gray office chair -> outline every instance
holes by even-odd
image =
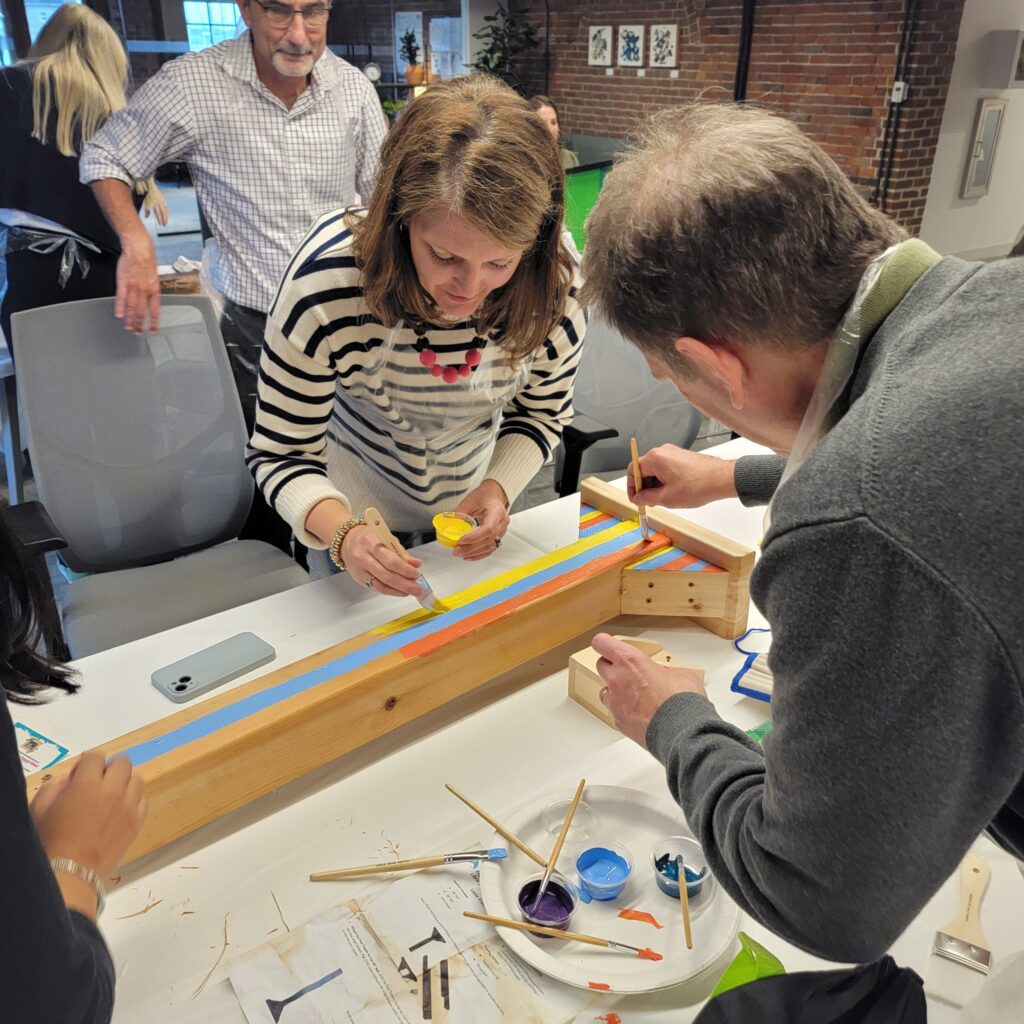
[[[94,299],[51,306],[13,314],[12,334],[29,449],[41,501],[68,543],[63,558],[71,570],[92,574],[72,582],[60,608],[70,654],[78,658],[306,583],[309,577],[286,555],[265,542],[235,540],[247,516],[254,485],[243,461],[245,428],[229,364],[209,298],[171,295],[162,300],[160,331],[142,338],[128,334],[113,312],[113,299]]]
[[[671,443],[687,449],[696,439],[701,423],[701,414],[684,399],[672,384],[654,379],[641,353],[611,327],[591,317],[576,378],[573,402],[575,413],[572,425],[564,431],[562,444],[556,454],[555,477],[557,494],[564,496],[578,490],[580,476],[593,474],[611,477],[623,473],[630,460],[630,437],[636,436],[640,454],[662,443]]]

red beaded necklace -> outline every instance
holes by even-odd
[[[430,347],[426,326],[421,323],[412,325],[417,338],[414,347],[419,354],[420,364],[429,369],[432,376],[441,377],[446,383],[453,384],[461,377],[469,377],[471,373],[476,371],[482,360],[482,349],[486,347],[487,339],[478,335],[472,339],[471,346],[465,353],[462,364],[443,366],[437,362],[437,352]]]

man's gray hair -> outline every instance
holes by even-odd
[[[897,224],[865,202],[839,167],[791,122],[751,106],[697,104],[667,109],[648,118],[636,141],[607,177],[598,201],[586,223],[587,239],[583,261],[584,301],[640,347],[674,362],[676,338],[687,336],[793,348],[828,338],[838,325],[870,260],[907,235]]]

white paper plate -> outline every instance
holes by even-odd
[[[687,951],[679,902],[658,890],[650,860],[651,847],[660,839],[674,835],[691,835],[680,811],[667,796],[660,799],[637,790],[608,786],[588,786],[582,798],[598,816],[595,829],[584,845],[597,846],[603,838],[614,841],[630,850],[635,866],[622,895],[614,901],[579,904],[568,929],[655,950],[665,957],[660,963],[640,959],[627,952],[540,936],[498,926],[497,931],[515,953],[540,972],[580,988],[600,987],[618,995],[647,992],[683,983],[709,967],[729,948],[739,928],[740,910],[711,876],[698,896],[690,901],[693,949]],[[482,863],[480,873],[482,900],[488,914],[522,920],[516,899],[522,880],[540,870],[534,862],[497,835],[489,845],[507,845],[511,854],[506,861]],[[551,851],[555,838],[544,824],[544,809],[553,801],[571,798],[572,792],[549,793],[503,824],[542,856]],[[580,844],[570,832],[556,868],[577,885],[574,863]],[[650,912],[663,927],[618,918],[619,911],[628,908]]]

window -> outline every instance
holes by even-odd
[[[236,36],[243,25],[236,3],[198,0],[185,0],[183,6],[190,51],[197,51]]]
[[[41,29],[65,0],[25,0],[25,11],[31,42],[35,42]]]

